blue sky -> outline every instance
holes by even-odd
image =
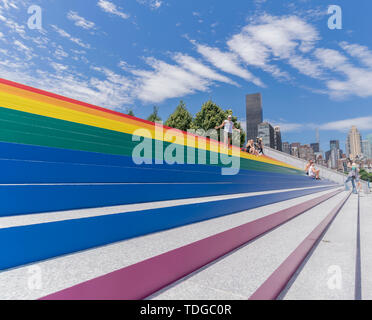
[[[310,143],[315,141],[315,129],[319,128],[322,150],[327,151],[330,139],[339,139],[343,149],[348,129],[355,123],[364,137],[372,132],[372,39],[370,35],[371,26],[372,2],[368,0],[342,1],[307,0],[289,1],[265,0],[204,1],[184,0],[0,0],[0,77],[15,81],[123,112],[132,107],[136,116],[146,118],[151,112],[154,105],[158,105],[164,121],[182,98],[191,113],[195,114],[206,100],[211,99],[224,108],[231,108],[241,121],[245,119],[245,94],[261,92],[263,96],[264,118],[282,127],[284,141]],[[342,7],[342,30],[328,28],[328,8],[330,4]],[[27,22],[30,16],[26,10],[33,4],[42,8],[42,30],[29,29]]]

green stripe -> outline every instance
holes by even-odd
[[[0,108],[0,141],[43,146],[94,152],[118,155],[132,156],[133,148],[140,142],[132,141],[132,135],[125,133],[110,130],[82,124],[33,114],[5,108]],[[240,167],[243,169],[284,173],[296,174],[303,173],[298,170],[253,160],[240,158]],[[184,162],[189,164],[187,156],[193,154],[187,151],[188,149],[193,150],[198,154],[198,149],[188,147],[184,147]],[[207,164],[209,163],[210,155],[217,156],[215,152],[206,151]],[[158,152],[152,155],[156,158],[163,158],[163,152]],[[172,143],[164,142],[164,150]],[[156,150],[155,145],[155,140],[152,139],[153,150]],[[218,165],[223,166],[218,156]]]

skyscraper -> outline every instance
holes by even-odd
[[[255,141],[258,135],[258,126],[263,120],[262,101],[262,97],[260,93],[255,93],[257,94],[250,94],[246,95],[246,109],[247,139],[252,139]]]
[[[330,159],[331,153],[330,149],[329,151],[326,151],[325,154],[325,161],[328,165],[328,163]]]
[[[364,156],[368,159],[372,159],[372,148],[371,144],[369,140],[362,140],[362,152]]]
[[[282,151],[288,154],[291,154],[291,151],[289,142],[283,142],[282,145]]]
[[[370,142],[372,148],[372,134],[368,134],[370,135],[367,135],[366,139],[367,137],[367,140],[371,141]]]
[[[275,126],[274,129],[274,148],[279,151],[282,151],[282,143],[280,127],[279,126]]]
[[[311,142],[310,147],[313,149],[314,153],[319,153],[320,151],[320,147],[318,142],[316,143],[312,143]]]
[[[330,143],[330,155],[329,153],[330,167],[333,169],[337,169],[338,167],[338,161],[341,157],[341,153],[342,153],[339,147],[339,140],[331,140]]]
[[[355,159],[360,156],[362,152],[361,147],[361,136],[356,126],[352,126],[347,137],[346,147],[348,156],[352,159]]]
[[[339,154],[339,149],[333,148],[331,148],[330,153],[330,165],[332,169],[337,169],[338,165],[338,160],[340,159]]]
[[[331,140],[330,143],[330,147],[331,151],[333,149],[340,149],[339,146],[339,140]]]
[[[268,122],[265,122],[261,123],[257,126],[258,128],[257,136],[261,138],[264,146],[269,146],[267,147],[273,148],[275,147],[274,136],[274,129]]]

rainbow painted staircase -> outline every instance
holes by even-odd
[[[365,225],[371,224],[371,218],[366,214],[370,197],[360,198],[343,191],[340,186],[330,181],[315,181],[304,175],[302,170],[265,156],[257,157],[242,153],[236,148],[226,150],[216,141],[191,135],[133,117],[5,80],[0,78],[0,195],[1,199],[0,222],[0,299],[230,299],[323,298],[334,298],[331,294],[339,294],[336,298],[361,296],[361,269],[370,267],[371,261],[360,259],[361,248],[368,247],[361,239],[360,219],[366,219]],[[341,293],[329,288],[329,257],[336,257],[341,244],[344,259],[332,266],[356,275]],[[239,163],[239,174],[221,174],[234,163]],[[314,260],[316,250],[320,255],[324,249],[326,259]],[[332,229],[337,240],[325,242]],[[140,144],[150,148],[137,153]],[[319,290],[314,289],[314,282],[319,281]],[[368,235],[362,239],[371,240]],[[367,281],[366,288],[372,285]],[[332,246],[336,249],[329,253]]]

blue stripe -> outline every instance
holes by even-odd
[[[259,181],[248,183],[237,183],[219,184],[215,182],[210,183],[170,184],[118,184],[96,185],[0,185],[0,197],[1,209],[0,216],[6,216],[44,212],[108,206],[139,203],[190,198],[262,191],[314,186],[312,180],[308,179],[306,183],[293,181],[289,179],[279,179],[274,181],[269,173],[265,178],[261,177]],[[322,182],[317,185],[324,185],[326,182]]]
[[[132,157],[91,152],[40,146],[28,145],[3,142],[0,142],[0,159],[6,159],[21,160],[40,161],[51,162],[99,165],[123,167],[139,167],[133,161]],[[221,173],[221,166],[217,165],[203,164],[181,164],[169,165],[165,163],[161,166],[168,170],[192,170],[214,172]],[[147,164],[145,165],[141,165],[147,168],[158,168],[159,164]],[[299,172],[293,169],[282,167],[282,169],[297,175]]]
[[[130,183],[137,182],[144,183],[167,182],[171,183],[182,182],[218,182],[251,183],[269,176],[273,180],[279,180],[284,179],[289,180],[293,183],[299,183],[302,185],[315,185],[313,181],[304,176],[248,170],[241,169],[239,174],[231,176],[221,175],[221,168],[201,165],[197,166],[189,166],[185,165],[181,166],[162,164],[163,165],[149,166],[144,165],[138,166],[116,166],[85,164],[20,160],[6,160],[0,159],[0,167],[2,170],[0,177],[0,184],[54,183],[121,183],[125,182]]]
[[[87,249],[139,236],[185,225],[234,213],[294,198],[329,189],[324,187],[315,189],[295,191],[225,200],[163,208],[93,217],[16,227],[0,229],[0,266],[1,270]]]

